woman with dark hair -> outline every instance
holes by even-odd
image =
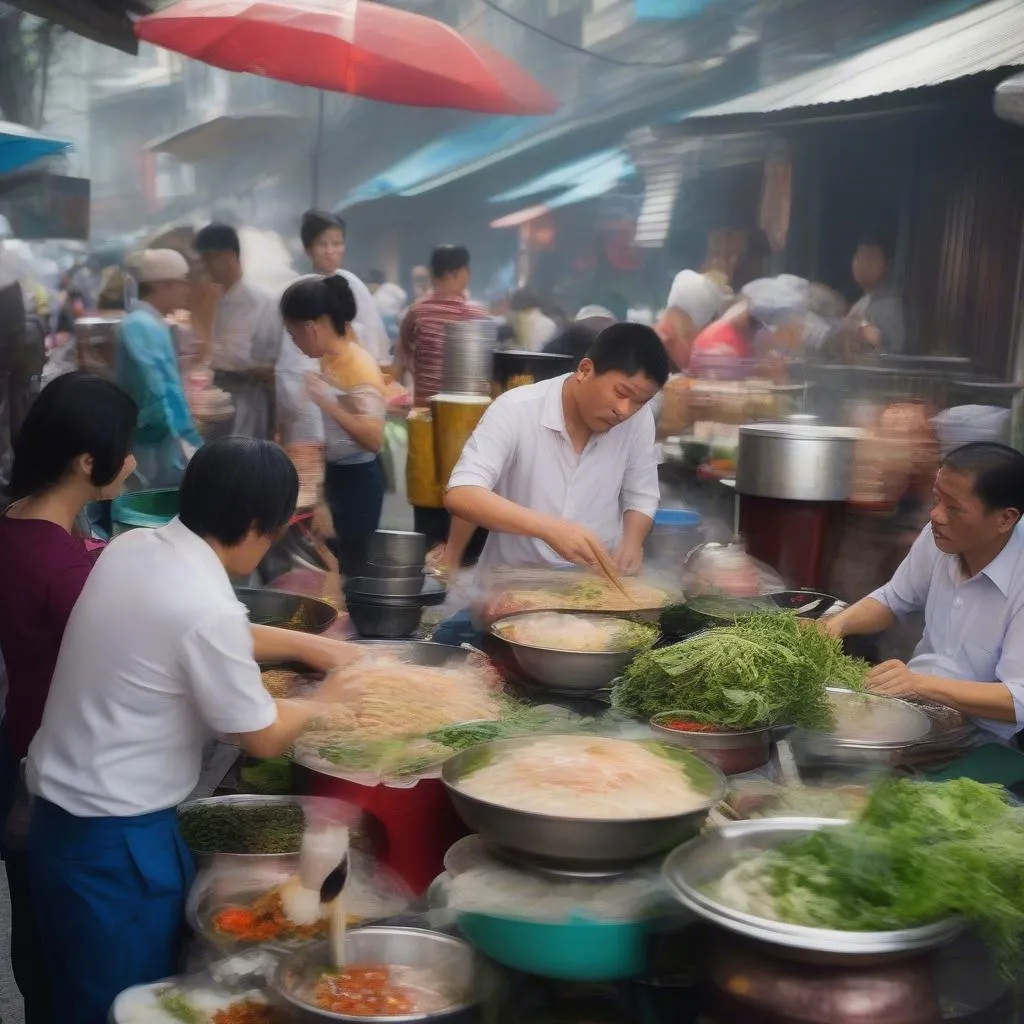
[[[281,314],[289,335],[303,354],[320,361],[320,374],[310,373],[306,379],[310,397],[322,412],[326,447],[325,499],[331,511],[336,537],[335,548],[343,574],[358,575],[365,563],[369,538],[378,528],[386,485],[378,456],[384,442],[386,404],[384,378],[371,356],[359,345],[352,326],[356,310],[355,298],[344,276],[302,278],[288,288],[281,299]]]
[[[89,501],[116,497],[136,464],[130,448],[138,410],[133,401],[111,382],[77,371],[57,378],[41,392],[28,414],[15,445],[10,504],[0,518],[0,644],[9,683],[0,741],[0,822],[6,822],[16,797],[21,763],[40,724],[65,626],[93,565],[80,539],[72,535],[75,521]],[[11,958],[15,977],[24,999],[26,1024],[43,1021],[47,1015],[48,990],[29,889],[27,855],[5,836],[3,851],[12,908]]]
[[[196,869],[178,828],[176,807],[192,793],[201,775],[204,747],[212,735],[230,736],[247,754],[263,759],[280,755],[324,708],[302,700],[274,700],[262,685],[259,663],[297,660],[328,676],[315,697],[328,702],[342,695],[332,670],[359,657],[352,645],[286,629],[251,624],[232,587],[230,575],[250,575],[287,526],[297,504],[298,474],[284,451],[269,441],[233,436],[202,447],[189,462],[180,490],[180,516],[159,529],[133,531],[114,540],[97,563],[68,621],[43,718],[27,757],[26,780],[33,798],[28,848],[31,883],[56,1019],[65,1024],[106,1024],[114,998],[126,988],[166,978],[177,970],[185,899]]]

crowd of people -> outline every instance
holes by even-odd
[[[224,736],[258,758],[284,751],[312,717],[337,698],[329,678],[309,702],[275,701],[263,687],[258,663],[298,661],[324,673],[359,656],[348,643],[250,624],[230,580],[251,573],[291,523],[301,483],[294,459],[273,440],[322,446],[323,485],[341,573],[358,574],[380,517],[385,487],[380,461],[390,394],[405,380],[409,405],[425,406],[440,388],[448,324],[493,315],[470,298],[470,254],[461,246],[439,246],[409,296],[374,274],[367,285],[342,267],[346,238],[341,220],[312,210],[301,221],[302,242],[314,270],[272,297],[247,279],[237,231],[216,223],[195,235],[195,253],[216,300],[191,322],[210,387],[230,396],[230,417],[201,431],[169,318],[194,296],[196,267],[174,249],[146,250],[131,265],[139,297],[120,324],[113,381],[78,370],[55,378],[31,405],[17,434],[8,494],[0,516],[0,647],[10,684],[0,734],[0,814],[8,825],[2,843],[12,907],[11,958],[29,1024],[102,1024],[121,989],[174,974],[194,864],[178,830],[175,809],[196,787],[207,740]],[[530,294],[518,297],[503,327],[508,344],[571,356],[566,374],[509,390],[493,401],[472,433],[427,526],[445,540],[444,565],[454,572],[477,530],[486,531],[481,567],[582,565],[612,576],[639,572],[660,499],[656,440],[658,400],[676,370],[701,375],[838,344],[896,351],[903,341],[899,299],[889,286],[885,251],[874,242],[859,248],[853,264],[866,296],[851,312],[821,286],[793,277],[755,277],[733,292],[720,269],[678,273],[656,326],[622,321],[604,307],[589,305],[561,324]],[[923,611],[925,632],[912,660],[884,662],[868,680],[879,692],[941,701],[972,717],[989,734],[1008,742],[1024,723],[1024,628],[1019,523],[1024,506],[1024,455],[998,444],[973,444],[947,454],[935,479],[930,520],[891,581],[824,626],[838,637],[874,632]],[[179,489],[179,515],[164,528],[129,532],[92,558],[75,532],[86,504],[112,498],[139,477]],[[468,607],[441,623],[433,640],[456,645],[475,637],[480,625]]]

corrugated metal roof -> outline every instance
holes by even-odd
[[[994,0],[990,2],[888,41],[850,57],[720,104],[687,113],[683,120],[767,113],[827,104],[845,103],[902,91],[938,85],[987,71],[1024,65],[1024,0]]]

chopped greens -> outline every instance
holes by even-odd
[[[171,988],[161,993],[157,999],[157,1004],[162,1011],[182,1024],[202,1024],[205,1018],[203,1014],[193,1006],[184,992]]]
[[[647,651],[636,658],[616,684],[612,696],[613,706],[644,719],[669,710],[693,720],[732,729],[748,729],[767,725],[782,724],[825,729],[834,723],[826,688],[830,684],[860,689],[868,668],[866,663],[843,655],[841,642],[798,620],[791,612],[758,612],[730,626],[713,629],[666,648]]]
[[[179,812],[179,824],[183,838],[192,850],[197,853],[252,854],[283,854],[300,852],[306,817],[302,808],[296,804],[264,804],[222,803],[186,808]]]
[[[991,945],[1003,972],[1012,975],[1024,946],[1024,808],[1009,805],[1003,788],[963,778],[940,783],[920,783],[903,780],[886,780],[875,789],[864,811],[852,826],[827,828],[757,856],[758,875],[773,903],[776,918],[793,924],[850,931],[889,930],[920,926],[958,915],[972,923]]]

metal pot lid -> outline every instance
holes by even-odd
[[[818,424],[783,422],[781,423],[756,423],[741,425],[739,431],[741,437],[748,436],[791,439],[796,440],[842,440],[857,441],[868,437],[867,432],[858,428],[841,427]]]

